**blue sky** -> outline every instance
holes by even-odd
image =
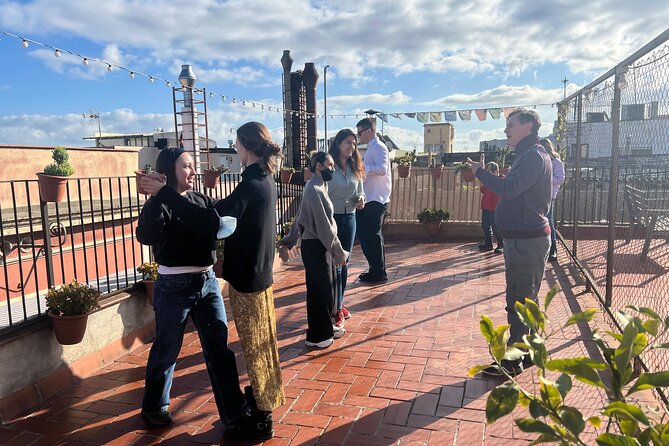
[[[458,110],[555,103],[563,97],[562,78],[568,78],[567,93],[591,81],[665,30],[669,15],[666,0],[635,2],[620,0],[508,1],[493,0],[315,1],[195,0],[188,2],[109,0],[101,3],[63,0],[0,1],[0,30],[177,83],[181,64],[192,64],[200,86],[215,94],[209,101],[209,136],[226,146],[232,128],[252,119],[266,123],[277,142],[283,139],[281,114],[230,102],[232,97],[274,107],[281,106],[281,51],[290,48],[295,70],[313,61],[321,77],[317,85],[319,114],[323,113],[323,66],[330,64],[327,77],[329,135],[344,127],[354,127],[358,119],[350,115],[372,108],[388,113]],[[103,132],[149,132],[156,128],[173,129],[172,94],[162,81],[151,82],[140,74],[131,79],[128,72],[117,68],[108,73],[106,64],[93,62],[84,67],[81,58],[64,53],[57,59],[53,50],[33,43],[23,49],[20,40],[0,34],[0,144],[86,146],[83,138],[97,132],[97,126],[81,116],[94,108],[100,115]],[[489,115],[487,121],[455,121],[456,150],[477,150],[481,140],[503,138],[504,119],[492,120]],[[404,116],[400,119],[389,117],[384,129],[403,149],[422,148],[422,123]],[[551,133],[556,109],[539,105],[543,135]],[[319,137],[323,135],[324,118],[318,118]]]

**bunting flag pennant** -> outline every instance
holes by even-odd
[[[389,115],[397,119],[401,119],[401,117],[399,113],[392,113]]]
[[[459,110],[458,113],[460,120],[467,121],[471,120],[471,110]]]
[[[457,115],[456,111],[448,111],[444,112],[445,121],[456,121],[457,119]]]
[[[382,113],[378,114],[378,117],[386,123],[388,122],[387,117],[387,115]]]
[[[431,112],[429,113],[430,117],[430,122],[438,123],[442,122],[442,116],[441,112]]]
[[[502,109],[500,108],[496,108],[492,109],[488,109],[490,114],[493,119],[499,119],[501,115],[502,111]]]
[[[476,109],[475,112],[476,116],[478,117],[479,121],[483,121],[486,120],[487,116],[487,109]]]
[[[422,112],[416,114],[416,118],[419,122],[423,123],[427,123],[429,119],[429,112]]]
[[[416,113],[404,113],[405,115],[406,116],[412,119],[416,118]]]
[[[503,111],[505,119],[508,119],[509,115],[517,108],[514,107],[507,107],[503,109]]]

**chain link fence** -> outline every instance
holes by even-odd
[[[669,29],[654,40],[593,82],[559,103],[555,133],[566,160],[567,177],[556,203],[555,218],[566,249],[581,268],[603,306],[613,312],[630,305],[650,307],[665,317],[669,312],[669,179],[669,42]],[[669,370],[669,356],[651,352],[642,358],[645,367],[652,371]]]

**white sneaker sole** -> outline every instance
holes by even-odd
[[[308,347],[312,347],[316,348],[323,349],[330,347],[333,343],[333,338],[330,338],[323,341],[315,343],[316,342],[305,341],[305,345]]]

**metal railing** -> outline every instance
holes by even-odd
[[[567,179],[558,198],[555,215],[565,246],[584,274],[610,316],[609,321],[614,328],[621,329],[612,313],[629,305],[650,307],[663,316],[669,314],[669,213],[669,56],[669,29],[651,42],[590,84],[574,93],[559,104],[555,131],[559,143],[566,153]],[[643,356],[643,366],[653,371],[669,369],[669,357],[656,354],[657,350]]]
[[[388,221],[407,222],[415,222],[419,211],[425,208],[431,208],[448,210],[450,214],[450,221],[465,222],[479,222],[481,217],[480,203],[481,195],[478,180],[470,183],[464,181],[459,174],[455,172],[453,167],[444,167],[439,178],[433,177],[428,168],[412,166],[409,178],[400,178],[396,167],[393,167],[393,179]]]
[[[0,196],[7,197],[0,204],[0,261],[2,268],[0,275],[0,335],[43,317],[45,313],[45,296],[49,288],[76,280],[87,283],[105,293],[111,293],[133,285],[142,279],[135,268],[151,257],[150,248],[139,244],[134,235],[139,213],[146,197],[137,193],[135,176],[117,177],[69,178],[66,197],[62,203],[47,203],[40,201],[37,180],[16,180],[0,182]],[[294,216],[301,197],[302,184],[281,184],[277,178],[277,234],[281,229],[282,224]],[[240,174],[223,174],[217,188],[205,189],[200,175],[195,188],[215,198],[226,198],[241,180]]]

